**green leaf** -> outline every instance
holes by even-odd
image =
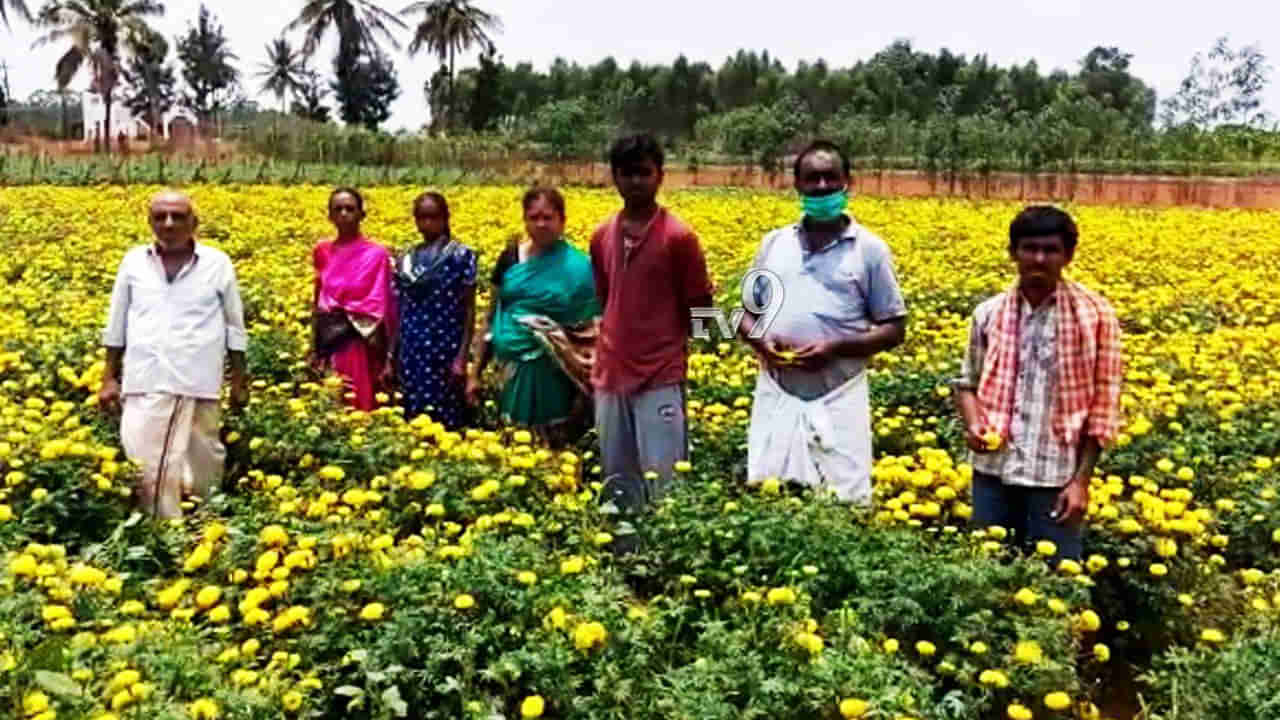
[[[405,717],[408,713],[408,705],[401,697],[398,686],[392,685],[382,694],[382,702],[398,717]]]
[[[36,683],[45,690],[55,695],[64,696],[81,697],[84,693],[77,683],[68,676],[64,674],[38,670],[35,674]]]
[[[364,691],[360,688],[349,685],[337,687],[333,692],[337,695],[352,697],[357,697],[363,694]]]

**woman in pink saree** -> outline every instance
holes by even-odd
[[[391,390],[393,340],[396,332],[397,316],[391,287],[392,265],[390,253],[382,246],[367,239],[359,229],[365,215],[362,196],[352,188],[338,188],[329,198],[329,216],[337,231],[335,240],[318,242],[313,251],[315,278],[313,337],[313,358],[321,368],[330,368],[345,380],[352,407],[369,412],[378,406],[377,393]]]

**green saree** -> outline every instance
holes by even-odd
[[[504,380],[499,399],[500,410],[506,422],[534,428],[546,428],[571,420],[579,407],[584,391],[579,373],[569,373],[581,363],[574,362],[574,349],[563,340],[585,327],[589,336],[591,323],[600,313],[595,291],[590,259],[562,239],[541,254],[511,266],[503,275],[491,332],[495,358],[502,364]]]

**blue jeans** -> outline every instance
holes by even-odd
[[[1015,541],[1025,550],[1030,550],[1039,540],[1049,540],[1057,546],[1057,555],[1052,563],[1064,558],[1079,560],[1082,554],[1083,522],[1079,521],[1071,524],[1062,524],[1050,518],[1050,513],[1054,510],[1061,488],[1038,488],[1006,485],[1000,478],[975,471],[972,481],[972,491],[974,510],[971,522],[977,528],[1000,526],[1013,532]]]

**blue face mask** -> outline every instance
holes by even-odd
[[[836,220],[844,214],[848,200],[847,189],[843,188],[825,195],[809,196],[802,196],[802,203],[804,212],[807,217],[818,222],[828,222]]]

